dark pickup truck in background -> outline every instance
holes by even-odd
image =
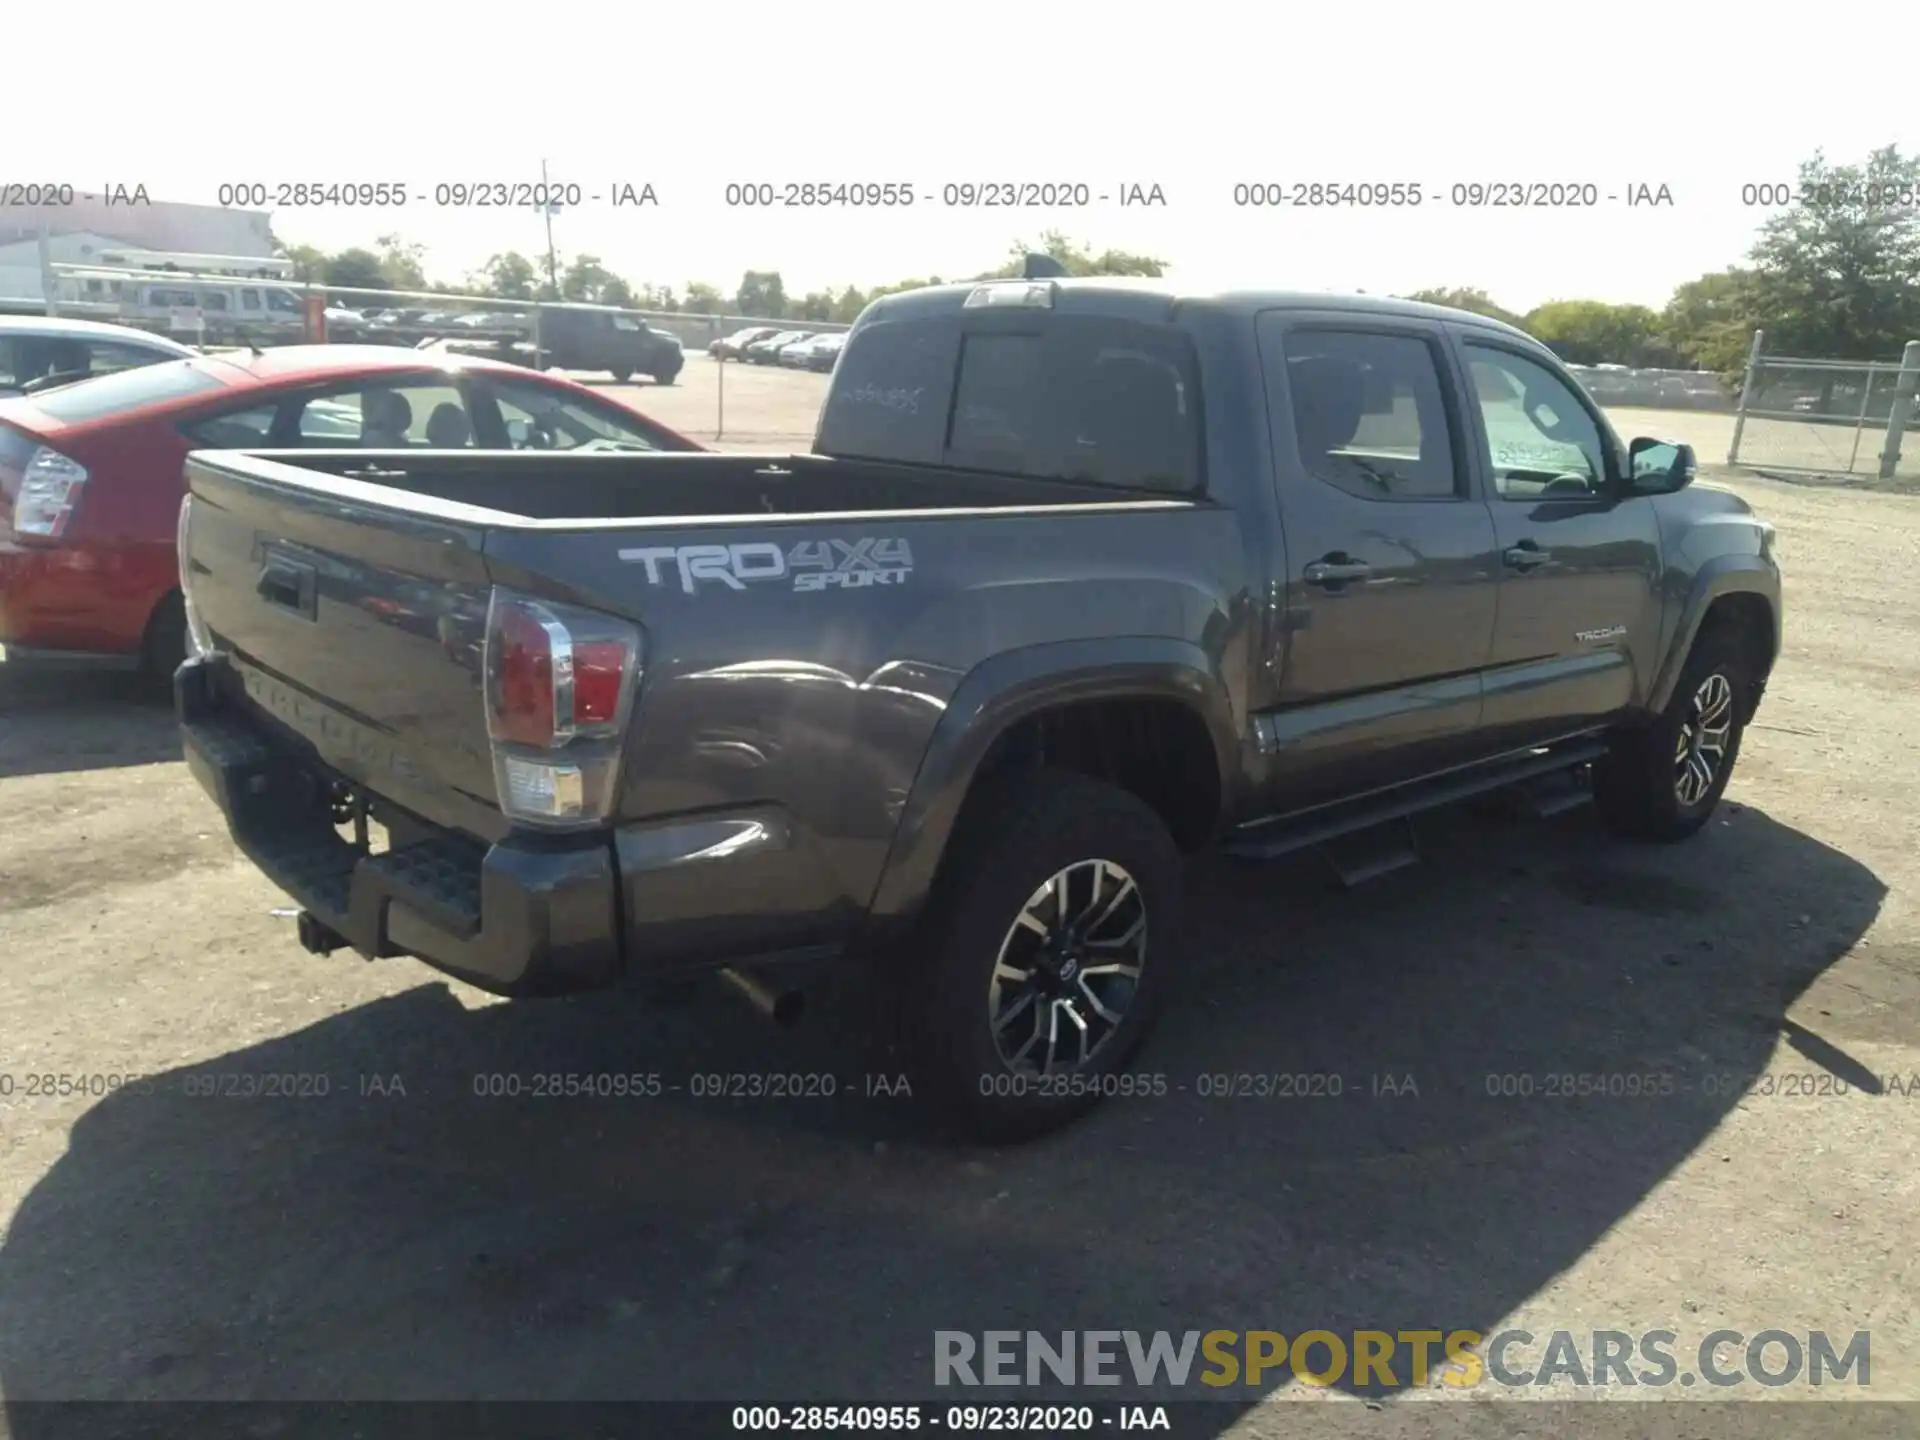
[[[776,994],[783,965],[855,959],[914,1084],[980,1135],[1029,1134],[1063,1122],[1112,1088],[1180,971],[1181,853],[1213,843],[1252,858],[1320,845],[1351,879],[1392,865],[1406,816],[1494,787],[1559,785],[1626,835],[1668,841],[1697,831],[1717,804],[1780,647],[1781,595],[1770,530],[1733,494],[1697,485],[1687,447],[1642,438],[1626,445],[1545,348],[1497,321],[1413,303],[1290,294],[1177,295],[1155,283],[1032,280],[931,288],[875,301],[850,334],[807,456],[196,452],[179,537],[195,649],[175,679],[187,757],[246,852],[300,903],[307,948],[411,956],[499,994],[548,995],[722,968]]]
[[[538,368],[607,373],[618,383],[625,384],[636,374],[648,375],[656,384],[673,385],[686,363],[681,343],[675,334],[648,325],[643,319],[616,308],[586,304],[552,304],[539,309],[539,345],[513,334],[486,340],[444,332],[431,342],[452,350],[486,356]]]

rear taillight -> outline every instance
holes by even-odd
[[[13,528],[16,534],[58,539],[66,534],[88,478],[88,471],[76,461],[44,445],[32,454],[23,471],[18,493],[14,501]]]
[[[213,648],[210,634],[197,608],[193,592],[190,556],[190,535],[192,498],[190,494],[182,498],[176,532],[180,587],[186,624],[187,644],[191,656],[210,654]]]
[[[642,641],[638,628],[616,617],[548,601],[539,601],[496,587],[490,599],[485,649],[485,700],[499,804],[513,819],[550,827],[588,826],[604,819],[612,808],[624,731],[642,668]]]

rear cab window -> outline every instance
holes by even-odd
[[[827,455],[985,470],[1167,493],[1194,493],[1204,485],[1200,400],[1192,345],[1176,326],[1094,313],[1021,308],[966,310],[954,307],[910,310],[900,320],[877,319],[848,336],[820,424],[816,447]]]

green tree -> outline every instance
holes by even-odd
[[[322,277],[327,286],[366,289],[381,289],[392,288],[382,268],[380,256],[371,250],[359,247],[353,247],[335,253],[326,259]]]
[[[376,250],[380,272],[388,288],[419,291],[429,288],[424,268],[424,246],[407,242],[398,234],[390,233],[376,238]]]
[[[808,321],[823,322],[834,320],[836,298],[831,291],[816,291],[807,293],[798,303],[795,318]]]
[[[835,299],[831,319],[842,324],[851,324],[865,307],[871,297],[850,284]]]
[[[324,279],[328,258],[325,252],[311,245],[278,246],[280,254],[293,263],[292,278],[301,283],[318,283]]]
[[[1130,276],[1161,277],[1165,271],[1167,263],[1159,258],[1111,249],[1095,254],[1089,245],[1071,240],[1057,229],[1043,232],[1038,245],[1017,240],[1010,248],[1007,260],[994,270],[978,278],[985,279],[1018,277],[1022,273],[1026,255],[1041,252],[1062,264],[1069,276]]]
[[[785,317],[787,310],[787,300],[779,271],[764,272],[748,271],[744,275],[735,298],[738,312],[744,315],[777,319]]]
[[[698,314],[729,314],[734,308],[734,302],[721,295],[716,287],[705,282],[693,281],[683,287],[683,306],[686,311]]]
[[[628,308],[641,308],[629,283],[618,275],[612,275],[602,283],[598,295],[600,303]]]
[[[1591,300],[1551,301],[1527,313],[1523,328],[1554,350],[1565,363],[1580,365],[1612,363],[1634,366],[1656,366],[1671,362],[1673,357],[1663,342],[1660,317],[1649,308],[1637,305],[1617,305]]]
[[[574,257],[563,270],[560,286],[562,299],[579,302],[602,303],[603,292],[610,281],[616,278],[604,266],[597,256],[583,254]]]
[[[1841,359],[1886,359],[1897,357],[1905,341],[1920,336],[1920,209],[1912,201],[1920,185],[1920,156],[1902,156],[1895,145],[1873,151],[1864,165],[1833,165],[1819,152],[1800,166],[1798,202],[1765,221],[1751,255],[1752,316],[1766,332],[1765,346],[1770,353]]]
[[[1402,298],[1409,300],[1455,308],[1497,320],[1516,327],[1524,328],[1524,321],[1520,315],[1501,306],[1490,298],[1485,290],[1467,287],[1441,287],[1418,290]]]
[[[516,250],[493,255],[475,278],[475,283],[485,293],[503,299],[529,300],[534,299],[538,272],[531,261]]]
[[[1758,320],[1751,273],[1736,267],[1702,276],[1677,287],[1662,314],[1662,330],[1667,344],[1675,351],[1684,365],[1709,369],[1725,375],[1741,370]]]

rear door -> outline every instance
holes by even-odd
[[[1620,446],[1596,405],[1548,358],[1490,331],[1452,326],[1471,395],[1475,468],[1482,474],[1502,559],[1492,659],[1487,673],[1484,721],[1490,740],[1509,746],[1551,739],[1605,719],[1632,703],[1638,673],[1650,667],[1659,641],[1661,556],[1657,520],[1650,498],[1630,494],[1622,483]]]
[[[1272,754],[1273,807],[1285,811],[1392,784],[1475,757],[1483,672],[1492,652],[1498,569],[1495,527],[1468,462],[1466,417],[1452,352],[1438,323],[1390,316],[1274,312],[1259,317],[1258,332],[1287,564],[1277,707],[1260,719],[1262,744]]]

